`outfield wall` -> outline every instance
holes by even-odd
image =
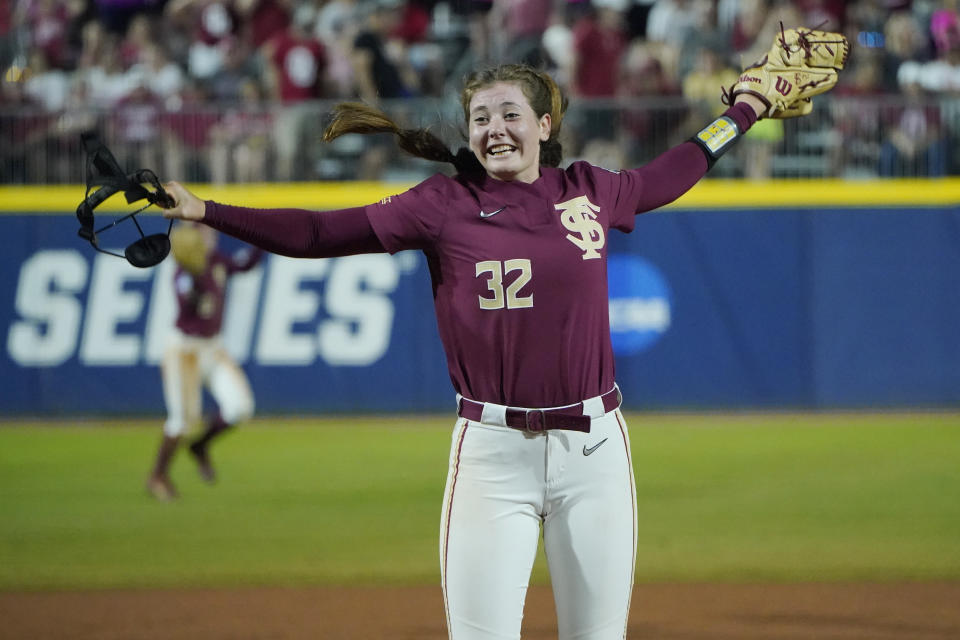
[[[960,407],[960,180],[860,182],[793,181],[756,183],[706,180],[673,206],[640,217],[633,234],[609,234],[612,331],[618,359],[618,377],[628,409],[679,409],[921,407]],[[0,188],[0,232],[5,249],[0,256],[0,315],[4,339],[0,365],[0,412],[5,415],[150,414],[163,412],[158,363],[173,310],[170,260],[153,270],[136,269],[118,259],[96,253],[78,238],[74,209],[84,190],[79,187]],[[368,412],[453,410],[454,400],[436,332],[426,262],[420,253],[406,253],[323,260],[293,260],[271,255],[258,270],[238,277],[230,291],[225,331],[228,347],[249,371],[260,413]],[[344,207],[367,203],[403,189],[403,185],[358,183],[220,188],[196,185],[199,196],[256,206]],[[166,222],[153,215],[142,221],[147,233],[166,229]],[[117,247],[132,238],[117,230]]]

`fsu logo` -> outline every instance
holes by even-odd
[[[583,251],[582,260],[601,258],[600,250],[606,244],[602,225],[596,219],[600,208],[589,201],[586,196],[581,196],[562,203],[555,204],[555,209],[559,211],[560,219],[565,228],[571,232],[565,237]]]
[[[793,87],[793,86],[787,79],[782,76],[777,76],[775,87],[778,92],[786,97],[789,94]]]

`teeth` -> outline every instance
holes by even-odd
[[[488,151],[489,154],[494,155],[499,155],[511,151],[515,148],[508,145],[496,145],[498,146],[491,147]]]

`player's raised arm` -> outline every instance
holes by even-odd
[[[837,83],[839,71],[843,69],[849,53],[849,44],[843,34],[809,30],[801,28],[784,30],[782,24],[769,52],[760,60],[745,69],[731,89],[723,88],[723,101],[731,107],[687,141],[669,150],[635,171],[644,184],[643,194],[637,212],[649,211],[674,201],[695,185],[721,156],[733,146],[759,118],[785,119],[806,115],[812,111],[812,98],[831,89]]]
[[[743,96],[718,118],[708,125],[692,139],[667,150],[642,167],[630,170],[643,185],[636,212],[640,213],[656,209],[676,200],[694,186],[704,176],[717,159],[731,147],[756,121],[758,108],[765,109],[762,103],[752,96]],[[706,140],[700,139],[706,135]]]
[[[373,230],[362,207],[327,211],[317,211],[293,208],[277,209],[259,209],[218,203],[211,200],[202,200],[178,182],[167,182],[165,188],[175,201],[175,207],[162,210],[165,217],[200,222],[266,251],[286,256],[308,258],[334,257],[385,251]]]
[[[274,209],[259,209],[223,204],[207,200],[204,222],[214,228],[255,246],[280,255],[302,258],[315,258],[336,257],[366,253],[379,253],[385,251],[370,223],[364,207],[319,211],[292,208]]]

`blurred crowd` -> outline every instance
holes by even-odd
[[[0,101],[2,182],[77,181],[76,168],[70,164],[79,130],[102,128],[128,163],[160,168],[165,175],[216,182],[343,178],[315,147],[323,101],[353,99],[386,105],[455,103],[459,83],[468,71],[491,63],[522,61],[549,69],[571,98],[566,153],[608,165],[642,161],[685,138],[722,110],[720,87],[731,87],[743,65],[762,57],[782,24],[843,32],[853,44],[853,53],[839,84],[817,122],[828,122],[826,136],[843,142],[825,146],[838,174],[862,161],[879,175],[957,173],[960,123],[960,0],[472,0],[0,0],[0,65],[4,71]],[[779,121],[761,121],[744,146],[747,177],[763,177],[772,165],[771,156],[790,132]],[[350,177],[378,179],[391,161],[389,146],[372,144],[349,169]]]

